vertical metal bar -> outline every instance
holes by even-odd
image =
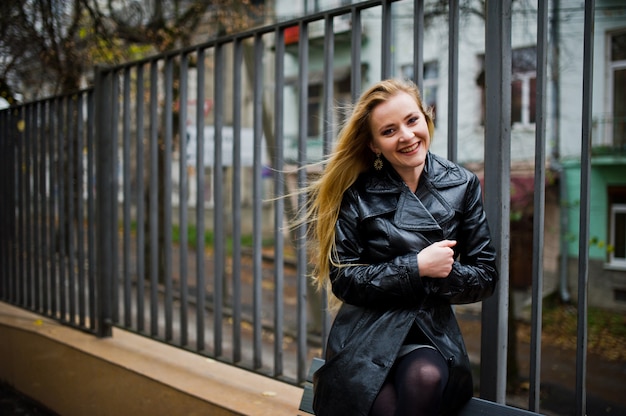
[[[3,161],[2,165],[7,175],[3,175],[4,181],[3,195],[7,195],[4,201],[3,219],[5,223],[1,231],[5,239],[5,249],[2,261],[5,272],[2,282],[2,290],[0,297],[3,301],[7,301],[11,299],[12,280],[14,275],[14,270],[15,262],[13,249],[15,241],[14,235],[15,213],[15,209],[16,205],[14,184],[15,172],[15,143],[14,136],[11,126],[11,109],[6,109],[1,113],[2,121],[2,135],[6,139],[2,140],[3,147],[3,151],[0,157]]]
[[[114,229],[111,210],[113,206],[110,200],[114,197],[112,183],[116,180],[113,169],[112,156],[113,144],[111,140],[111,120],[113,72],[97,70],[95,86],[96,102],[96,148],[98,164],[96,174],[97,195],[100,201],[97,205],[97,250],[98,304],[98,311],[97,336],[102,337],[108,337],[112,335],[111,302],[111,287],[113,271],[112,258],[112,236]]]
[[[145,194],[144,171],[145,167],[144,154],[144,133],[145,129],[144,122],[144,64],[139,64],[136,68],[136,95],[135,99],[136,113],[136,169],[135,173],[136,183],[136,218],[137,222],[136,239],[136,300],[137,304],[136,311],[136,323],[137,331],[141,333],[145,328],[145,281],[146,277],[145,266]]]
[[[335,134],[334,127],[334,75],[333,71],[334,49],[334,36],[333,21],[330,16],[326,16],[324,54],[324,91],[323,112],[324,116],[323,139],[323,159],[327,158],[331,153]],[[320,311],[322,318],[321,325],[322,345],[323,357],[326,352],[326,342],[330,331],[331,321],[327,306],[328,304],[328,299],[326,291],[321,291],[321,298]]]
[[[5,196],[2,202],[0,200],[0,301],[5,299],[7,279],[6,272],[6,268],[8,264],[8,259],[6,256],[6,244],[8,241],[7,235],[8,227],[8,209],[9,205],[5,202],[10,198],[6,185],[7,185],[8,172],[6,170],[9,166],[7,158],[9,145],[9,138],[5,131],[6,125],[6,117],[7,111],[0,110],[0,194]]]
[[[7,207],[10,211],[9,220],[9,249],[8,253],[9,261],[9,276],[6,287],[6,292],[2,299],[9,301],[15,301],[15,279],[17,275],[18,262],[17,253],[18,201],[17,171],[19,167],[17,156],[17,150],[18,146],[15,125],[14,109],[7,109],[5,113],[6,123],[5,130],[9,139],[8,144],[9,148],[7,153],[9,170],[8,185],[10,205]]]
[[[10,146],[10,138],[6,131],[6,121],[8,111],[0,111],[0,194],[5,196],[0,204],[0,300],[5,300],[6,290],[8,282],[7,268],[9,264],[9,260],[6,252],[7,246],[10,241],[8,234],[9,229],[8,224],[9,224],[10,206],[13,205],[6,202],[12,197],[8,190],[7,183],[10,173],[7,169],[10,167],[8,158]]]
[[[40,184],[41,188],[40,192],[41,196],[41,242],[42,254],[41,252],[42,262],[42,301],[41,310],[44,314],[48,314],[49,310],[49,272],[50,246],[48,243],[48,229],[50,222],[48,210],[48,193],[49,185],[47,181],[49,178],[50,155],[48,149],[50,126],[49,113],[50,105],[50,101],[48,100],[43,103],[41,125],[41,142],[40,146],[41,152],[41,157],[40,161],[41,167],[40,176],[41,174]],[[8,154],[8,151],[3,153]]]
[[[53,316],[57,313],[57,279],[58,243],[57,220],[58,209],[57,202],[58,192],[57,192],[59,184],[57,167],[58,163],[58,155],[59,115],[59,106],[60,98],[52,99],[50,113],[50,121],[49,158],[49,181],[50,185],[49,196],[49,207],[50,219],[49,223],[50,269],[50,315]]]
[[[29,209],[30,227],[29,233],[30,237],[29,262],[31,265],[31,274],[29,278],[30,309],[36,311],[38,308],[39,302],[38,298],[39,294],[38,283],[38,265],[39,261],[37,244],[38,240],[37,236],[38,216],[37,203],[38,149],[37,143],[38,139],[38,102],[34,102],[29,106],[30,112],[30,153],[29,186],[31,194],[31,201]]]
[[[480,388],[482,398],[504,404],[506,393],[508,311],[508,300],[509,278],[508,272],[509,256],[510,171],[510,126],[511,34],[511,0],[487,1],[486,28],[486,109],[485,144],[485,209],[490,225],[494,244],[496,248],[498,261],[497,267],[500,273],[499,283],[493,296],[483,302],[482,316]]]
[[[388,79],[392,74],[392,59],[393,61],[392,52],[392,18],[391,1],[385,0],[382,3],[381,38],[382,36],[381,45],[381,79]]]
[[[68,321],[75,324],[76,312],[76,304],[75,289],[76,285],[75,266],[75,260],[74,256],[75,252],[74,234],[76,221],[74,212],[75,206],[75,173],[74,169],[75,165],[75,131],[74,126],[76,107],[76,96],[72,95],[68,97],[67,115],[66,116],[67,124],[66,128],[67,136],[67,159],[66,168],[67,176],[66,180],[67,188],[67,218],[66,222],[67,226],[66,234],[68,252],[67,253],[68,281],[67,292],[69,311]]]
[[[32,116],[32,106],[27,104],[24,108],[24,156],[22,169],[24,177],[23,188],[25,193],[24,200],[24,251],[25,269],[26,273],[22,277],[23,281],[24,299],[24,306],[29,309],[32,309],[32,278],[33,274],[32,261],[32,248],[31,244],[32,228],[32,203],[31,199],[32,193],[31,187],[32,153],[32,133],[34,130]]]
[[[11,254],[12,258],[12,269],[11,278],[9,286],[9,296],[6,298],[16,303],[18,291],[17,276],[19,275],[21,263],[19,248],[19,233],[21,221],[20,206],[20,168],[21,164],[20,147],[20,140],[18,135],[17,124],[19,118],[19,114],[18,110],[9,110],[10,117],[8,123],[12,140],[11,161],[12,159],[11,182],[11,195],[13,195],[12,201],[15,207],[12,212],[11,216],[12,220],[11,236],[12,246]]]
[[[40,222],[39,213],[39,141],[41,136],[40,121],[40,115],[41,101],[33,103],[32,107],[33,115],[32,123],[33,127],[32,138],[33,136],[32,150],[33,154],[32,159],[32,178],[31,183],[33,196],[32,217],[32,244],[33,250],[32,255],[33,273],[31,281],[33,285],[32,289],[33,299],[32,308],[36,311],[40,311],[41,305],[41,301],[40,297],[41,293],[41,258],[39,254],[39,226]]]
[[[11,111],[11,118],[10,125],[14,146],[14,167],[13,171],[14,179],[14,200],[15,204],[14,217],[13,250],[14,262],[14,272],[12,275],[12,287],[10,299],[17,303],[19,287],[17,277],[20,273],[22,264],[19,244],[21,221],[22,216],[20,211],[21,207],[21,178],[20,174],[21,158],[21,141],[18,132],[17,124],[19,117],[19,108]]]
[[[5,139],[0,144],[3,150],[0,156],[6,175],[2,175],[4,186],[2,190],[3,194],[8,196],[4,199],[4,207],[2,216],[4,223],[1,232],[5,240],[5,244],[2,261],[5,273],[2,279],[2,283],[0,295],[0,299],[6,301],[10,299],[10,292],[13,269],[14,262],[12,252],[14,240],[13,235],[13,223],[15,211],[15,195],[13,187],[14,169],[15,158],[14,155],[14,143],[13,136],[10,129],[11,113],[10,108],[0,112],[0,122],[2,135]]]
[[[159,302],[158,294],[159,274],[159,267],[158,255],[159,257],[158,234],[159,230],[158,223],[158,205],[159,201],[158,178],[158,126],[159,124],[157,108],[158,104],[158,61],[153,59],[150,66],[150,133],[149,144],[150,158],[149,181],[149,216],[150,238],[149,244],[150,254],[150,322],[151,326],[150,331],[151,336],[158,336],[158,324]]]
[[[28,192],[27,187],[26,167],[27,161],[27,144],[26,121],[27,116],[26,107],[22,106],[19,110],[20,114],[19,125],[18,129],[20,138],[20,151],[18,156],[19,164],[19,204],[19,217],[20,227],[18,232],[19,244],[20,271],[17,277],[18,281],[18,293],[19,305],[23,307],[27,306],[26,278],[28,270],[27,269],[26,235],[27,231],[27,196]]]
[[[119,247],[118,237],[119,217],[119,203],[118,199],[119,193],[119,178],[118,174],[119,170],[119,159],[118,161],[119,147],[120,103],[119,72],[115,71],[113,75],[112,82],[112,105],[111,124],[112,126],[110,140],[112,141],[111,154],[112,171],[114,178],[112,185],[112,197],[110,201],[111,205],[112,225],[116,231],[112,233],[111,249],[112,263],[114,266],[112,277],[112,290],[111,294],[112,304],[112,319],[115,324],[119,322],[120,305],[119,304],[120,284]]]
[[[223,317],[224,277],[225,241],[223,204],[224,200],[223,181],[223,111],[224,96],[223,73],[223,45],[219,43],[215,46],[214,55],[214,89],[215,93],[214,100],[214,126],[215,130],[214,137],[213,192],[214,208],[214,301],[215,305],[214,314],[214,352],[216,357],[222,356],[223,340],[223,330],[222,323]]]
[[[196,248],[197,246],[196,265],[197,275],[196,280],[197,284],[196,289],[196,316],[197,326],[196,330],[197,350],[202,352],[205,348],[205,338],[204,334],[205,328],[205,301],[206,297],[205,280],[205,266],[203,253],[205,244],[204,237],[205,230],[204,209],[204,202],[205,198],[204,189],[205,162],[204,159],[204,106],[205,94],[204,90],[205,86],[205,50],[200,48],[197,53],[197,101],[196,110],[196,159],[197,181],[196,216],[197,231],[196,234]]]
[[[584,49],[582,86],[583,90],[582,109],[581,178],[580,204],[578,280],[578,309],[576,376],[576,416],[582,416],[586,414],[586,387],[587,355],[587,340],[588,324],[587,320],[588,302],[589,242],[590,198],[592,113],[593,70],[594,10],[595,0],[585,0],[584,32]]]
[[[14,252],[15,258],[15,272],[13,276],[13,290],[12,299],[17,305],[21,304],[21,281],[20,277],[24,272],[24,262],[22,252],[23,220],[23,192],[22,188],[23,178],[22,174],[23,152],[23,135],[18,126],[22,121],[23,108],[18,108],[13,111],[13,119],[11,125],[13,132],[16,150],[15,155],[16,156],[15,177],[16,206],[17,208],[15,216]]]
[[[67,282],[67,275],[66,271],[67,259],[66,243],[68,238],[66,225],[67,221],[66,210],[66,194],[68,181],[67,172],[65,168],[68,164],[67,157],[68,130],[67,112],[68,114],[69,98],[63,97],[59,108],[58,143],[57,151],[58,171],[58,231],[57,244],[59,271],[58,287],[59,303],[59,317],[62,322],[67,322],[67,296],[66,292]]]
[[[89,266],[88,275],[88,294],[90,325],[90,330],[95,330],[97,314],[96,295],[97,282],[96,277],[96,253],[97,249],[96,244],[96,214],[94,180],[96,173],[95,142],[95,113],[95,96],[94,87],[88,94],[87,115],[88,119],[87,128],[87,198],[88,224],[88,262]]]
[[[171,174],[172,152],[173,116],[172,112],[173,102],[173,59],[170,55],[165,61],[164,110],[164,124],[165,128],[164,135],[163,194],[163,260],[163,264],[165,284],[165,303],[164,307],[165,317],[165,340],[169,341],[173,339],[173,301],[172,262],[172,203],[171,199],[172,191],[172,179]]]
[[[76,167],[75,173],[76,181],[76,199],[77,203],[76,210],[76,232],[77,246],[76,250],[77,256],[77,273],[78,307],[79,325],[84,328],[86,322],[85,281],[85,271],[84,218],[84,200],[83,196],[84,186],[83,156],[84,138],[84,106],[86,93],[80,93],[77,95],[76,136],[76,155],[75,159]]]
[[[25,273],[25,267],[23,251],[24,219],[24,197],[23,182],[24,182],[22,165],[23,165],[24,151],[23,149],[24,145],[23,126],[20,130],[20,124],[23,123],[23,106],[14,111],[14,122],[12,123],[17,149],[16,153],[17,165],[15,170],[16,174],[17,207],[16,222],[15,250],[16,260],[16,272],[14,276],[14,289],[13,300],[18,305],[23,305],[22,294],[21,276]]]
[[[283,126],[284,108],[283,94],[284,86],[284,71],[285,43],[284,30],[278,29],[275,32],[275,59],[274,63],[275,73],[274,80],[275,84],[274,105],[274,160],[272,160],[274,189],[275,196],[274,205],[274,251],[275,255],[274,270],[274,295],[275,301],[274,324],[275,335],[274,342],[274,376],[282,375],[284,371],[283,365],[284,353],[283,349],[284,335],[284,270],[284,237],[282,224],[284,220],[284,173],[283,154],[284,124]]]
[[[448,120],[448,132],[447,155],[448,159],[454,162],[458,160],[458,98],[458,76],[459,60],[458,56],[459,50],[459,0],[451,0],[449,3],[449,34],[448,57],[448,110],[447,114]]]
[[[261,223],[262,219],[261,212],[262,204],[261,171],[262,131],[263,81],[263,44],[261,34],[256,34],[254,38],[254,58],[255,68],[253,84],[253,144],[254,148],[253,159],[253,314],[254,318],[253,351],[253,368],[258,369],[262,367],[262,280],[263,276],[262,269],[262,230]],[[302,37],[304,32],[300,31]]]
[[[7,247],[6,258],[7,275],[3,285],[2,299],[6,301],[12,300],[13,290],[13,283],[16,272],[16,259],[15,254],[16,232],[16,190],[15,186],[16,172],[17,167],[16,162],[16,146],[15,133],[13,126],[12,110],[8,109],[3,112],[4,125],[3,132],[5,137],[6,151],[2,153],[7,158],[5,166],[7,167],[8,174],[6,178],[7,191],[6,208],[8,214],[6,218],[7,222],[7,228],[3,228],[3,232],[7,233]]]
[[[530,361],[529,410],[539,412],[540,402],[541,339],[542,315],[543,269],[545,207],[545,175],[546,165],[545,161],[546,135],[546,105],[547,61],[548,0],[538,1],[537,42],[537,70],[535,132],[535,177],[533,223],[533,272],[532,295]]]
[[[414,0],[414,21],[413,28],[414,32],[413,34],[414,46],[413,57],[414,55],[413,68],[414,80],[421,92],[423,89],[423,72],[424,67],[423,62],[423,56],[424,24],[424,0]]]
[[[334,138],[333,123],[333,113],[334,73],[333,69],[334,51],[334,31],[333,18],[330,14],[325,16],[324,37],[323,85],[323,101],[322,106],[323,116],[323,158],[326,158],[330,153],[332,149],[332,143]]]
[[[298,102],[298,118],[299,122],[298,137],[298,154],[297,158],[298,168],[298,189],[305,188],[307,181],[307,174],[304,168],[307,163],[308,111],[308,76],[309,58],[308,25],[301,21],[300,28],[299,59],[298,64],[299,69],[298,82],[299,91]],[[307,258],[306,245],[306,227],[302,224],[296,231],[297,282],[297,378],[299,382],[304,380],[306,371],[306,328],[307,324],[306,301]],[[298,213],[306,204],[306,196],[298,194]]]
[[[25,267],[22,244],[24,232],[24,209],[23,168],[23,157],[24,137],[23,132],[18,128],[23,121],[23,106],[14,111],[15,118],[12,124],[16,142],[16,178],[17,202],[17,220],[15,244],[16,256],[16,272],[14,276],[14,293],[13,298],[17,305],[23,304],[21,296],[22,292],[20,276],[24,274]]]
[[[40,211],[40,159],[41,123],[41,108],[42,104],[40,100],[39,102],[34,103],[33,113],[34,111],[33,129],[33,209],[33,261],[34,266],[33,285],[34,300],[33,307],[35,311],[41,312],[41,279],[42,259],[40,247],[40,228],[41,224]]]
[[[10,243],[9,229],[10,219],[10,210],[13,204],[7,202],[13,197],[9,192],[8,181],[10,177],[10,138],[6,131],[7,125],[8,110],[0,111],[0,194],[5,196],[0,204],[0,300],[5,300],[7,292],[8,278],[9,257],[7,254],[7,249]]]
[[[123,322],[126,327],[130,327],[132,323],[131,293],[132,289],[131,284],[130,268],[131,238],[131,209],[130,204],[131,200],[130,151],[130,139],[131,109],[130,94],[131,78],[130,67],[126,67],[124,71],[122,99],[122,114],[123,118],[122,125],[122,150],[123,148],[122,162],[123,176],[122,174],[123,188],[123,251],[122,249],[123,263],[122,277],[123,283],[123,309],[124,313]]]
[[[34,102],[29,106],[30,116],[30,134],[30,153],[29,186],[31,195],[30,198],[29,214],[30,222],[29,237],[30,241],[29,252],[29,263],[31,266],[31,272],[28,282],[29,286],[30,306],[31,310],[37,311],[39,290],[38,289],[38,274],[37,223],[37,152],[38,130],[37,126],[38,120],[38,103]]]
[[[354,7],[352,9],[352,22],[351,45],[351,94],[352,102],[356,103],[361,92],[362,75],[361,60],[362,35],[361,14],[361,10]]]
[[[12,243],[11,225],[14,206],[11,185],[12,171],[12,141],[8,131],[9,110],[0,111],[0,133],[3,138],[0,142],[0,156],[1,182],[0,193],[7,196],[3,199],[4,203],[1,206],[0,218],[2,218],[2,225],[0,228],[0,236],[2,240],[2,250],[0,253],[0,262],[2,270],[0,278],[0,299],[7,300],[8,290],[10,280],[11,260],[10,252]]]
[[[233,190],[232,201],[233,217],[232,221],[233,231],[233,252],[232,256],[233,316],[233,363],[239,363],[242,358],[242,339],[241,335],[242,323],[242,293],[241,270],[242,247],[241,240],[241,221],[242,217],[241,190],[242,179],[241,170],[241,153],[242,149],[241,142],[241,133],[242,113],[241,109],[242,97],[242,74],[243,52],[243,42],[242,38],[236,38],[233,44],[234,51],[233,80],[233,169],[232,186]]]
[[[188,54],[182,54],[180,65],[180,83],[179,106],[179,189],[179,202],[180,258],[180,291],[181,295],[180,304],[180,344],[184,346],[188,345],[188,315],[187,310],[188,306],[187,267],[188,213],[187,209],[188,205],[187,200],[187,134],[186,129],[188,93]]]

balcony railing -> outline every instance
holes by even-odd
[[[600,115],[593,117],[592,126],[592,151],[594,155],[626,155],[626,116]]]

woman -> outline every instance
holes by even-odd
[[[473,173],[429,152],[434,126],[430,113],[424,109],[417,87],[412,83],[395,80],[385,80],[374,85],[362,95],[339,137],[322,176],[308,190],[312,195],[307,218],[317,254],[315,276],[318,286],[332,291],[340,305],[329,335],[325,365],[314,375],[314,409],[317,415],[432,415],[453,413],[472,396],[472,382],[468,356],[450,304],[481,301],[493,293],[498,276],[495,264],[496,254],[491,244],[489,230],[482,204],[479,180]]]

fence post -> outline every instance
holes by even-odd
[[[95,137],[96,141],[96,244],[96,288],[98,292],[97,298],[96,336],[101,337],[110,337],[112,333],[112,318],[111,301],[113,274],[113,238],[116,224],[112,223],[115,200],[113,194],[115,175],[112,169],[115,148],[112,139],[111,111],[113,80],[114,73],[97,67],[95,71],[95,86],[94,84],[96,125]]]
[[[507,355],[509,271],[510,157],[511,62],[511,0],[501,1],[486,1],[486,52],[485,56],[486,90],[485,157],[485,209],[491,229],[494,245],[498,254],[497,266],[500,274],[500,279],[493,297],[483,302],[482,319],[480,393],[482,398],[504,404],[506,396]]]

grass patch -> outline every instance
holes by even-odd
[[[194,249],[197,249],[197,229],[195,225],[188,225],[187,230],[187,246]],[[209,230],[205,231],[203,240],[205,249],[212,249],[215,241],[213,232]],[[180,226],[176,225],[173,225],[172,230],[172,242],[175,244],[181,244]],[[242,235],[240,238],[241,247],[252,247],[254,243],[254,239],[252,235]],[[232,254],[233,244],[233,240],[232,236],[226,236],[226,249],[228,255]],[[271,247],[274,243],[274,239],[263,239],[261,242],[262,247]]]
[[[609,360],[626,361],[626,314],[589,306],[587,315],[588,331],[588,352],[598,354]],[[556,294],[544,299],[543,308],[542,337],[552,345],[570,349],[576,349],[578,318],[578,311],[575,305],[561,303]]]

